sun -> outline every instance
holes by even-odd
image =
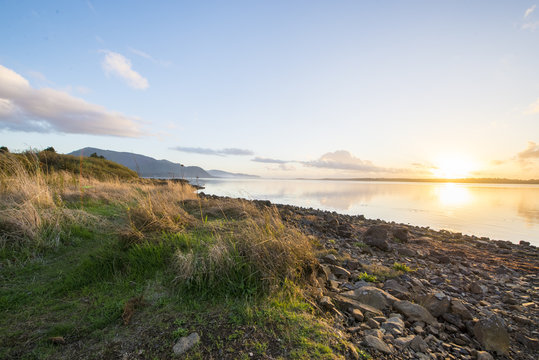
[[[462,156],[456,155],[451,155],[442,157],[437,161],[435,163],[435,167],[432,171],[433,175],[438,178],[450,179],[465,178],[469,177],[471,173],[475,168],[474,162],[467,158]]]

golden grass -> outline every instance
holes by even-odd
[[[126,216],[130,218],[130,223],[133,231],[142,233],[152,231],[178,231],[195,220],[180,207],[183,200],[196,198],[195,189],[186,184],[167,182],[156,183],[146,180],[125,182],[114,178],[104,181],[73,174],[64,171],[44,173],[40,168],[36,157],[35,164],[29,163],[31,156],[19,157],[10,154],[0,154],[0,248],[9,247],[13,248],[24,247],[39,248],[57,246],[62,235],[69,235],[70,224],[83,224],[97,221],[96,217],[84,210],[84,204],[90,201],[109,203],[125,204],[127,209]]]

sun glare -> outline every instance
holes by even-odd
[[[475,167],[472,161],[463,157],[453,156],[449,156],[441,158],[435,163],[437,167],[432,170],[433,175],[439,178],[453,179],[469,177],[471,173]]]

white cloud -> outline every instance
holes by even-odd
[[[533,13],[536,7],[535,3],[534,5],[533,5],[525,11],[524,18],[526,18]]]
[[[527,110],[523,113],[528,114],[532,114],[539,113],[539,97],[536,101],[529,105]]]
[[[223,156],[232,155],[239,156],[252,155],[254,154],[252,150],[235,148],[215,149],[208,148],[190,147],[185,147],[177,146],[170,149],[182,152],[192,153],[204,155],[212,155]]]
[[[129,47],[129,51],[136,55],[148,60],[149,60],[155,64],[167,67],[171,65],[171,62],[169,61],[160,60],[155,58],[151,55],[145,52],[144,51]]]
[[[105,58],[103,59],[102,66],[107,75],[110,74],[121,78],[126,81],[129,86],[135,89],[142,90],[148,88],[149,85],[147,79],[142,76],[137,72],[132,69],[131,61],[122,55],[121,54],[106,50],[102,50],[105,54]]]
[[[69,133],[122,136],[127,137],[139,137],[143,135],[137,123],[138,119],[126,116],[120,113],[111,111],[101,106],[89,103],[82,99],[73,96],[65,92],[49,88],[36,89],[32,87],[26,79],[12,70],[0,65],[0,128],[22,131],[37,131],[44,132],[55,131]]]
[[[539,145],[532,141],[528,141],[528,147],[523,151],[518,153],[517,156],[518,159],[522,160],[535,159],[539,159]]]
[[[536,22],[524,23],[521,28],[524,30],[529,30],[533,31],[537,29],[539,27],[539,23],[537,20]]]
[[[343,150],[333,152],[327,153],[321,156],[318,160],[313,161],[301,162],[305,165],[311,167],[345,170],[353,170],[367,172],[392,172],[393,170],[380,167],[375,165],[371,161],[363,160],[354,156],[350,152]]]

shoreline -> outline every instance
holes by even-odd
[[[539,248],[526,242],[515,244],[509,241],[490,239],[379,220],[287,205],[275,205],[284,221],[317,240],[322,252],[313,290],[320,309],[334,317],[337,327],[347,332],[353,341],[373,350],[379,359],[445,359],[449,354],[458,359],[536,359],[539,355]],[[268,201],[246,200],[261,207],[274,205]],[[227,199],[219,196],[202,194],[202,198]],[[402,272],[396,271],[396,267],[411,270]]]

